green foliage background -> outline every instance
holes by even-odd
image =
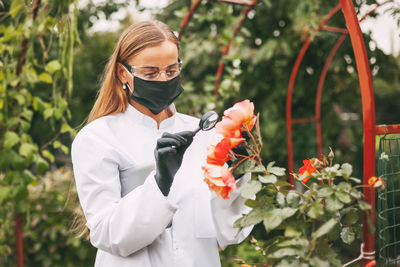
[[[82,125],[94,102],[105,63],[113,50],[120,32],[137,18],[132,15],[122,19],[120,27],[108,32],[93,32],[93,23],[100,18],[108,19],[117,11],[127,6],[128,1],[94,3],[90,1],[84,6],[76,7],[73,0],[42,0],[37,18],[33,21],[28,20],[32,2],[25,0],[5,1],[0,2],[1,19],[0,32],[0,133],[1,139],[0,162],[0,266],[16,266],[14,218],[17,213],[23,213],[25,262],[26,266],[92,266],[95,251],[88,242],[76,239],[68,231],[77,202],[74,190],[70,190],[72,177],[61,179],[59,175],[52,176],[57,185],[38,190],[52,179],[43,179],[43,174],[49,167],[53,173],[63,166],[69,166],[68,149],[76,130]],[[251,99],[260,115],[260,124],[264,142],[263,159],[276,161],[279,166],[287,166],[285,115],[286,92],[291,69],[307,34],[317,26],[322,17],[337,4],[337,0],[283,0],[277,1],[265,0],[259,2],[246,18],[227,56],[223,60],[225,67],[217,96],[213,95],[216,70],[222,53],[222,48],[233,38],[233,28],[239,21],[243,6],[213,1],[202,1],[181,39],[181,56],[184,62],[182,77],[185,92],[176,102],[179,111],[197,116],[211,109],[221,112],[235,102],[244,99]],[[327,76],[322,101],[322,121],[324,152],[327,153],[329,144],[334,148],[338,161],[352,163],[355,176],[362,177],[362,126],[361,99],[355,63],[350,41],[346,39],[335,57]],[[400,58],[384,54],[379,48],[371,49],[373,41],[367,33],[364,37],[372,70],[378,123],[398,123],[399,106],[396,101],[400,96],[399,78],[400,74]],[[321,32],[313,41],[300,68],[293,97],[293,117],[312,117],[314,110],[314,102],[319,75],[327,55],[339,36],[333,33]],[[316,156],[315,128],[313,124],[294,125],[295,168],[300,167],[302,159]],[[188,0],[176,0],[159,12],[157,17],[177,31],[192,2]],[[235,266],[232,260],[235,256],[257,262],[257,254],[246,240],[242,245],[229,247],[222,255],[223,266]],[[21,78],[16,77],[17,59],[23,37],[28,38],[28,50]],[[344,19],[340,12],[329,22],[330,26],[345,27]],[[358,255],[359,247],[345,249],[342,255],[350,258]],[[362,5],[376,3],[372,0],[354,1],[357,9]],[[257,226],[252,234],[262,238],[265,231]],[[343,113],[352,114],[352,120],[342,120]],[[396,4],[390,12],[398,15],[400,8]],[[135,0],[138,12],[147,11]],[[71,192],[71,198],[67,201],[67,192]]]

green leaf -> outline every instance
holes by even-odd
[[[23,106],[26,102],[26,101],[25,97],[21,94],[18,93],[13,96],[13,97],[16,101],[17,99],[18,105]]]
[[[289,191],[286,197],[286,201],[290,207],[294,208],[299,206],[300,200],[300,196],[292,190],[290,191]]]
[[[51,163],[52,162],[53,163],[55,159],[53,155],[50,151],[46,150],[43,150],[42,152],[43,156],[49,159]]]
[[[22,143],[19,149],[19,154],[23,156],[28,158],[33,156],[34,153],[38,151],[38,149],[37,145],[29,143]]]
[[[333,195],[329,196],[331,197],[326,198],[325,202],[325,206],[327,210],[331,212],[335,212],[342,208],[343,208],[344,204],[340,201],[339,200],[338,198]]]
[[[25,68],[24,74],[26,78],[26,79],[29,83],[33,83],[32,84],[37,82],[38,80],[37,74],[35,69],[31,67],[26,69]]]
[[[22,172],[22,176],[24,179],[25,183],[31,184],[33,182],[31,181],[35,181],[37,180],[35,176],[34,176],[30,170],[25,170]]]
[[[46,70],[51,74],[52,74],[57,71],[61,69],[61,65],[57,60],[53,60],[49,62],[46,66]]]
[[[263,205],[253,209],[246,215],[244,215],[240,218],[234,223],[234,227],[239,228],[241,228],[251,226],[259,223],[262,222],[265,216],[266,212],[270,210],[271,206],[267,205]]]
[[[292,216],[297,212],[297,209],[289,208],[284,208],[282,209],[272,209],[268,210],[265,214],[264,221],[263,221],[265,229],[266,229],[267,233],[279,226],[283,221]]]
[[[57,140],[53,142],[53,148],[55,149],[60,148],[62,144],[61,143],[61,142]]]
[[[20,118],[16,117],[12,117],[10,118],[9,118],[7,122],[7,126],[8,128],[12,128],[16,127],[19,123],[20,122]]]
[[[61,149],[65,155],[68,155],[69,153],[69,148],[67,146],[63,145],[62,144]]]
[[[361,180],[357,178],[353,177],[350,177],[349,179],[359,184],[361,183]]]
[[[11,148],[19,142],[19,137],[16,133],[11,131],[7,131],[4,136],[4,148],[5,150],[9,150]]]
[[[357,210],[358,209],[352,208],[345,214],[342,220],[342,223],[346,225],[352,225],[358,222],[359,216]]]
[[[253,208],[257,208],[256,207],[260,206],[261,202],[260,202],[256,200],[251,199],[247,199],[244,204],[249,207]]]
[[[23,6],[23,1],[21,0],[13,0],[11,4],[9,12],[12,18],[14,18],[18,13]]]
[[[319,197],[328,197],[334,193],[333,189],[329,186],[322,186],[317,192]]]
[[[12,195],[15,200],[19,200],[26,199],[28,195],[28,191],[26,186],[22,184],[19,185],[13,188],[12,193]]]
[[[266,169],[265,168],[263,165],[255,165],[255,166],[249,169],[248,168],[248,172],[257,173],[261,173],[265,172]]]
[[[346,204],[352,203],[351,202],[352,200],[350,195],[347,193],[339,191],[337,191],[336,193],[335,191],[335,196],[342,202]]]
[[[310,259],[310,262],[311,266],[318,267],[330,267],[330,265],[329,261],[325,261],[317,257],[314,257]]]
[[[267,171],[269,171],[275,163],[275,161],[271,161],[273,162],[269,162],[267,165]]]
[[[52,81],[53,81],[51,76],[47,73],[46,72],[42,72],[39,76],[38,78],[40,78],[38,79],[46,83],[52,83]]]
[[[353,243],[353,242],[355,239],[355,233],[352,229],[348,227],[344,227],[341,232],[340,235],[341,238],[344,243],[349,244]]]
[[[329,249],[325,255],[322,255],[327,258],[328,262],[330,262],[330,266],[335,267],[342,267],[342,263],[338,254],[333,249]]]
[[[272,7],[271,0],[263,0],[264,3],[267,8],[271,8]]]
[[[44,119],[46,120],[52,116],[54,112],[54,109],[52,108],[48,108],[44,110],[43,115]]]
[[[66,110],[68,106],[68,102],[63,98],[59,97],[61,98],[58,98],[58,100],[57,104],[59,108],[61,111],[65,111]]]
[[[287,237],[300,237],[302,234],[302,229],[301,229],[295,224],[289,224],[291,225],[287,225],[285,228],[284,236]]]
[[[36,161],[37,166],[38,170],[39,173],[42,174],[47,170],[48,170],[49,166],[49,163],[41,157],[38,157],[38,159]]]
[[[349,193],[351,189],[351,184],[347,182],[340,182],[337,187],[336,186],[337,191],[346,192],[344,193]]]
[[[286,257],[279,261],[277,265],[274,265],[274,267],[309,267],[309,265],[305,263],[300,263],[300,261],[298,259],[294,258],[286,258]]]
[[[11,192],[10,187],[6,186],[1,186],[0,189],[0,204],[4,202],[4,200],[5,200],[9,197]]]
[[[279,206],[284,207],[286,202],[285,201],[285,196],[280,192],[279,191],[276,195],[276,200],[279,205]]]
[[[282,218],[285,220],[288,218],[292,217],[298,210],[298,208],[294,208],[284,207],[286,208],[282,208],[280,212]]]
[[[310,246],[310,242],[307,239],[303,238],[292,238],[278,243],[277,246],[278,247],[298,246],[308,248]]]
[[[320,201],[321,200],[316,200],[310,205],[308,210],[307,215],[314,219],[317,219],[321,217],[324,213],[322,205]]]
[[[253,180],[250,181],[241,187],[240,191],[243,198],[249,198],[253,196],[257,193],[262,189],[262,185],[259,181]]]
[[[373,209],[372,208],[370,204],[362,200],[358,200],[358,202],[360,209],[364,211],[369,210]]]
[[[25,108],[21,114],[21,117],[25,118],[26,120],[30,122],[32,119],[33,115],[33,111],[32,111],[29,109]]]
[[[267,233],[279,226],[282,222],[283,221],[281,216],[280,215],[281,213],[279,209],[273,209],[266,212],[265,217],[263,222],[265,229],[267,232]]]
[[[13,150],[12,149],[9,153],[9,156],[11,160],[11,164],[14,169],[21,170],[25,168],[29,165],[31,161],[30,160],[25,158],[21,156]]]
[[[277,176],[284,176],[285,174],[285,168],[276,167],[272,167],[268,170],[267,170],[268,172],[276,175]]]
[[[330,232],[337,223],[337,221],[333,218],[329,220],[322,225],[313,233],[312,232],[312,236],[313,240],[315,240],[325,235]]]
[[[278,180],[275,185],[280,187],[282,191],[282,188],[287,187],[291,187],[292,185],[286,181],[280,180]]]
[[[34,110],[37,111],[43,112],[46,108],[46,106],[42,99],[36,96],[34,98],[33,96],[33,101],[32,105]]]
[[[349,164],[349,163],[346,163],[342,164],[342,169],[341,167],[342,175],[345,178],[349,178],[351,176],[352,172],[352,165]]]
[[[339,240],[338,239],[340,235],[341,229],[342,231],[340,224],[338,224],[340,223],[336,224],[333,228],[328,234],[327,236],[328,240],[333,241]]]
[[[267,256],[270,258],[282,258],[290,256],[303,256],[305,255],[305,251],[301,249],[293,248],[281,248],[283,249],[279,249]]]
[[[363,196],[363,195],[360,191],[356,190],[352,190],[350,193],[350,195],[354,198],[358,199],[358,200],[362,198]]]
[[[246,159],[238,166],[234,169],[234,174],[236,174],[238,175],[247,173],[248,171],[249,170],[255,167],[255,163],[254,161],[250,159]],[[68,130],[64,130],[64,124],[63,124],[61,129],[61,133],[68,131],[69,131],[70,127],[68,124]],[[236,161],[232,163],[234,165]]]
[[[268,175],[259,175],[258,178],[260,182],[268,184],[269,183],[275,184],[277,181],[277,177],[275,175],[271,174],[266,174]]]
[[[0,154],[0,170],[2,170],[2,171],[6,169],[11,163],[10,157],[8,153],[3,151],[1,151]]]

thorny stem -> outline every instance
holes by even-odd
[[[365,187],[368,188],[370,188],[368,187],[373,188],[373,186],[367,185],[358,185],[351,188],[353,189]]]
[[[309,252],[307,256],[306,257],[307,261],[309,259],[316,248],[316,242],[314,241],[312,242],[311,243],[311,247]]]
[[[244,157],[235,164],[231,169],[232,172],[238,165],[239,165],[244,161],[249,158],[251,157],[247,156],[245,157]]]
[[[258,152],[253,149],[253,148],[248,145],[245,146],[248,147],[254,154],[258,154]]]
[[[260,150],[259,150],[257,142],[255,141],[254,137],[251,133],[247,125],[245,124],[243,125],[246,131],[249,135],[255,145],[256,149],[257,149],[256,154],[258,155],[260,154]]]

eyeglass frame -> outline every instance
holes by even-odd
[[[133,76],[138,77],[145,80],[153,80],[151,79],[147,79],[143,77],[141,77],[136,74],[135,73],[137,68],[157,68],[158,70],[158,74],[156,78],[153,79],[158,79],[163,71],[166,75],[166,77],[168,77],[166,71],[168,70],[162,70],[164,69],[175,64],[178,64],[178,71],[177,75],[170,79],[172,79],[176,77],[181,73],[183,62],[179,57],[178,60],[176,63],[170,64],[166,66],[159,68],[161,67],[149,66],[134,66],[122,61],[118,62],[121,63],[124,67],[128,68],[127,69]]]

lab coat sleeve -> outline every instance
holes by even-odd
[[[228,199],[224,199],[212,192],[211,202],[211,206],[213,217],[214,225],[216,232],[217,240],[219,245],[223,250],[227,246],[233,244],[237,244],[243,241],[250,233],[253,227],[254,226],[247,227],[242,229],[240,232],[238,228],[233,227],[234,222],[242,216],[242,214],[247,214],[250,210],[250,208],[244,205],[245,200],[240,194],[240,187],[249,181],[251,177],[250,173],[246,174],[238,180],[237,185],[237,189],[231,192]]]
[[[143,185],[139,186],[122,198],[118,167],[118,156],[113,148],[107,147],[107,143],[96,136],[86,134],[75,139],[72,146],[72,158],[74,173],[79,199],[87,221],[87,225],[90,230],[90,240],[95,247],[115,255],[127,256],[151,244],[165,229],[171,221],[174,214],[177,209],[176,205],[168,200],[160,191],[154,179],[154,171],[147,177]]]

